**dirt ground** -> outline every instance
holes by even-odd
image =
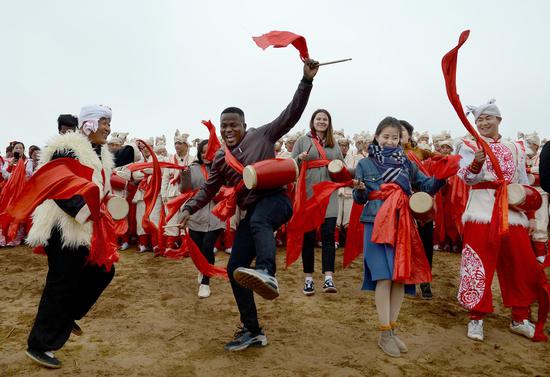
[[[212,297],[202,300],[197,299],[197,273],[189,258],[179,261],[151,257],[151,253],[137,254],[132,250],[122,252],[115,278],[91,311],[80,323],[84,333],[80,338],[72,335],[66,346],[55,354],[63,363],[62,369],[54,371],[35,366],[24,354],[26,339],[33,322],[46,274],[48,260],[24,247],[0,250],[0,376],[305,376],[550,376],[550,343],[535,343],[508,332],[509,311],[502,306],[499,292],[495,297],[495,314],[486,319],[484,343],[470,341],[465,335],[468,318],[456,301],[460,256],[439,251],[434,258],[434,298],[431,302],[413,298],[406,298],[400,315],[401,336],[409,348],[409,353],[398,359],[385,356],[377,347],[377,320],[372,293],[361,292],[362,266],[359,259],[347,270],[341,270],[342,249],[338,250],[335,281],[340,291],[336,294],[318,294],[306,298],[301,292],[303,280],[300,263],[278,273],[281,296],[271,303],[257,298],[261,322],[268,336],[269,346],[236,353],[225,352],[222,347],[232,336],[239,322],[237,309],[228,283],[222,280],[212,281]],[[225,266],[228,256],[218,252],[218,263]],[[278,265],[284,266],[284,252],[279,252]],[[321,273],[315,275],[317,287],[322,285]]]

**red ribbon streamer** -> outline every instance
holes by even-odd
[[[157,157],[152,148],[145,141],[137,139],[149,150],[152,160],[152,164],[153,174],[151,174],[149,183],[147,185],[143,200],[144,200],[146,206],[144,215],[142,221],[142,226],[145,232],[151,235],[154,246],[158,245],[163,233],[163,229],[158,227],[150,220],[150,216],[154,208],[161,190],[161,185],[162,177],[161,168]]]
[[[206,121],[204,119],[201,123],[207,127],[209,132],[208,144],[207,145],[205,158],[209,161],[213,161],[215,153],[221,148],[221,144],[216,134],[216,128],[210,120]]]
[[[257,37],[252,38],[257,45],[264,50],[271,46],[275,48],[281,48],[286,47],[291,44],[299,51],[300,57],[303,61],[309,58],[309,54],[306,41],[304,37],[293,33],[288,31],[272,31]]]
[[[348,227],[346,243],[343,256],[343,267],[345,268],[349,266],[353,261],[356,258],[363,252],[364,240],[364,225],[360,221],[360,217],[364,206],[354,201],[351,209],[349,226]]]
[[[469,133],[473,136],[489,158],[493,166],[497,178],[498,187],[495,193],[495,204],[493,208],[493,217],[494,221],[491,224],[494,245],[497,247],[501,237],[508,232],[508,218],[507,185],[498,160],[488,145],[469,122],[464,111],[457,92],[456,81],[456,74],[458,55],[458,51],[467,40],[470,32],[471,31],[467,30],[462,32],[459,38],[458,44],[443,57],[442,62],[442,68],[448,97],[458,116]]]

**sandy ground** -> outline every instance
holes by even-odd
[[[268,336],[269,346],[236,353],[224,352],[223,345],[231,338],[238,323],[238,313],[228,283],[218,279],[211,283],[213,295],[204,301],[197,298],[196,270],[189,259],[177,261],[137,254],[130,250],[123,252],[114,280],[88,315],[80,322],[85,334],[80,337],[72,336],[64,348],[55,354],[63,361],[63,368],[55,371],[44,369],[32,363],[24,354],[26,339],[35,315],[47,269],[45,257],[34,254],[27,248],[0,249],[0,376],[270,376],[510,376],[531,375],[550,376],[550,344],[535,343],[508,332],[508,313],[496,293],[496,313],[486,319],[484,343],[474,342],[465,337],[467,320],[464,310],[457,305],[456,296],[460,257],[456,255],[440,252],[434,257],[434,301],[406,298],[401,314],[401,336],[411,350],[404,357],[396,359],[385,356],[377,347],[377,320],[372,293],[360,292],[362,265],[358,259],[350,269],[337,268],[335,281],[339,290],[338,294],[321,294],[306,298],[302,293],[301,263],[278,273],[282,296],[271,302],[257,298],[261,322]],[[226,264],[227,255],[218,253],[219,264]],[[320,273],[315,276],[318,288],[322,283]],[[283,267],[284,253],[280,252],[278,262]],[[338,250],[337,262],[341,264],[342,250]]]

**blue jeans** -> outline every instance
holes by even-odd
[[[240,313],[241,321],[248,330],[254,333],[258,332],[260,328],[257,317],[257,313],[252,290],[243,287],[237,283],[233,277],[234,270],[240,267],[250,267],[252,261],[256,258],[256,269],[266,270],[271,276],[275,276],[276,268],[276,242],[273,232],[289,220],[292,215],[292,208],[289,198],[283,193],[278,193],[262,199],[247,211],[246,217],[239,223],[233,244],[231,255],[228,262],[227,270],[235,299]]]

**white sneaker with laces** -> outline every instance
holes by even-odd
[[[147,246],[143,245],[139,245],[138,253],[142,253],[147,252],[150,250]]]
[[[536,256],[536,260],[540,263],[543,264],[545,261],[545,256],[539,256],[537,258]]]
[[[524,336],[529,339],[533,338],[535,331],[535,325],[530,322],[530,321],[526,319],[521,322],[516,322],[512,321],[511,325],[510,323],[510,328],[511,332]]]
[[[119,248],[119,250],[123,251],[128,249],[129,247],[129,246],[128,242],[125,242],[121,244]]]
[[[198,297],[201,298],[207,298],[211,295],[211,291],[209,285],[201,284],[199,287],[198,293]]]
[[[483,327],[483,320],[471,320],[468,325],[468,332],[467,334],[468,338],[479,341],[483,341],[484,340]]]

